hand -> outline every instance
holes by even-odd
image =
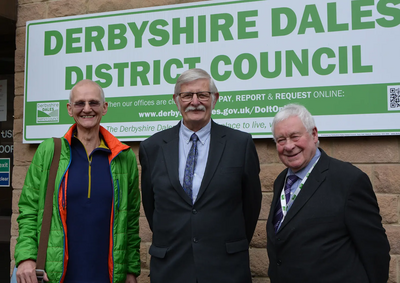
[[[36,262],[32,260],[26,260],[21,262],[18,266],[16,275],[18,283],[39,283],[37,282],[36,271]],[[45,281],[49,281],[46,272],[44,275],[44,279]]]
[[[136,277],[132,274],[127,274],[126,280],[125,283],[137,283]]]

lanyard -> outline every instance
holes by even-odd
[[[298,187],[295,191],[287,204],[286,205],[286,200],[284,188],[285,188],[286,180],[281,193],[281,197],[280,197],[282,212],[283,216],[281,222],[282,223],[287,213],[288,209],[292,204],[297,196],[298,195],[311,172],[314,168],[319,159],[319,157],[310,169]]]

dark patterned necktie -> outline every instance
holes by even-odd
[[[277,232],[283,217],[282,208],[281,203],[279,198],[278,203],[276,206],[275,214],[273,219],[273,223],[275,230],[275,232]],[[286,200],[286,203],[288,203],[290,199],[290,194],[292,185],[297,181],[298,177],[295,175],[291,175],[287,177],[287,178],[284,191]]]
[[[192,192],[193,181],[194,171],[196,166],[197,160],[198,151],[197,146],[198,137],[194,132],[191,137],[192,143],[187,159],[186,164],[183,182],[183,187],[184,191],[188,194],[193,203]]]

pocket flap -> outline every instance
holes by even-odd
[[[238,241],[226,243],[226,247],[228,255],[229,254],[231,254],[239,252],[248,250],[249,246],[247,239],[243,239]]]
[[[157,247],[153,245],[151,245],[149,250],[149,254],[152,256],[159,258],[164,258],[166,254],[168,248],[165,248]]]

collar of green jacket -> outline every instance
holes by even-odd
[[[110,161],[122,151],[130,148],[129,146],[120,142],[117,138],[104,128],[104,127],[100,126],[100,134],[103,136],[104,140],[111,151],[111,155],[109,157],[109,161]],[[71,140],[75,131],[77,126],[76,123],[72,125],[64,136],[64,138],[69,142],[67,143],[71,144]]]

